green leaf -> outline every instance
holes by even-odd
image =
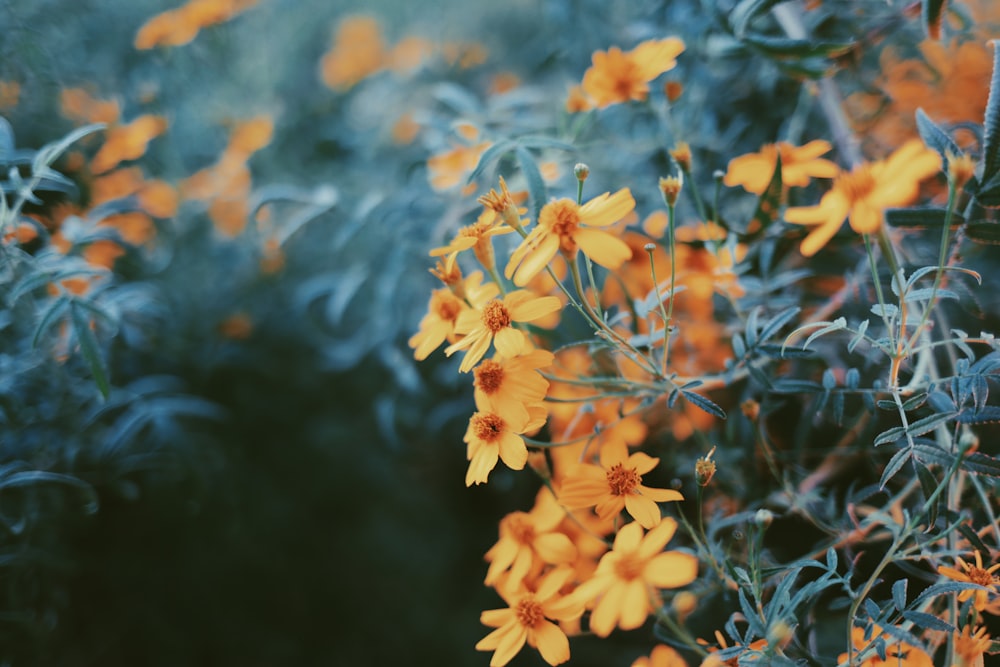
[[[696,393],[682,390],[681,392],[686,399],[697,407],[709,414],[722,419],[727,419],[725,411],[711,400]]]
[[[59,140],[46,145],[41,148],[35,156],[32,165],[32,172],[36,173],[53,163],[56,159],[72,145],[84,137],[101,130],[105,128],[105,124],[101,123],[95,123],[78,128],[68,134]]]
[[[516,145],[516,141],[507,139],[497,142],[485,150],[481,155],[478,163],[474,170],[470,173],[466,183],[472,183],[485,169],[489,164],[500,157],[504,154],[514,149]]]
[[[528,148],[541,149],[549,148],[562,150],[571,152],[575,152],[576,148],[573,144],[541,135],[526,135],[516,139],[517,143]]]
[[[991,222],[981,221],[968,224],[965,229],[965,236],[970,240],[977,243],[987,245],[1000,245],[1000,224]]]
[[[955,418],[955,413],[941,413],[934,414],[916,421],[910,424],[906,428],[906,432],[909,436],[914,437],[930,432],[939,426]]]
[[[843,55],[856,47],[856,42],[852,41],[838,42],[826,42],[792,38],[757,35],[744,35],[743,40],[754,47],[767,54],[779,58],[810,58],[814,57],[835,58]]]
[[[972,452],[963,459],[961,465],[963,469],[976,474],[994,477],[1000,477],[1000,459],[995,458],[980,452]]]
[[[907,620],[911,621],[917,626],[926,629],[948,632],[955,632],[955,627],[950,624],[931,614],[915,611],[903,611],[902,616]]]
[[[912,450],[908,448],[904,448],[899,450],[890,460],[884,470],[879,482],[879,488],[883,489],[890,480],[897,474],[904,464],[908,462],[912,454]]]
[[[918,108],[916,112],[916,125],[921,138],[927,146],[938,152],[942,159],[942,166],[944,173],[948,174],[948,155],[957,156],[961,154],[961,150],[949,135],[929,118],[922,108]]]
[[[998,40],[989,40],[994,49],[994,63],[986,110],[984,118],[983,173],[979,182],[988,182],[1000,169],[1000,48],[998,48]]]
[[[731,11],[728,18],[729,23],[735,35],[742,37],[750,23],[754,18],[767,11],[784,0],[744,0]]]
[[[922,0],[922,22],[926,33],[929,38],[936,40],[940,39],[941,28],[941,24],[947,0]]]
[[[96,385],[104,398],[108,397],[110,390],[107,371],[104,360],[101,355],[96,336],[90,327],[90,323],[78,301],[74,300],[71,303],[71,317],[75,334],[80,344],[81,351],[91,370]]]
[[[897,610],[902,611],[906,606],[906,595],[908,580],[906,579],[900,579],[895,582],[892,587],[892,595],[894,604]]]
[[[547,190],[542,176],[535,160],[531,153],[522,146],[516,146],[515,152],[519,166],[526,179],[530,195],[533,203],[534,213],[536,220],[547,199]]]
[[[886,209],[885,214],[886,223],[891,226],[918,229],[939,229],[943,226],[947,212],[945,208],[925,207],[917,207],[913,208],[904,208]],[[959,213],[953,213],[950,226],[954,228],[964,223],[964,219]]]
[[[975,410],[964,410],[957,415],[956,422],[963,424],[983,424],[996,423],[1000,422],[1000,407],[996,406],[984,406]]]
[[[759,338],[761,342],[769,340],[773,336],[797,314],[802,310],[797,306],[792,306],[782,311],[768,320],[760,331]]]
[[[925,499],[930,499],[933,495],[938,484],[936,479],[927,467],[915,456],[914,459],[914,465],[919,483]],[[940,503],[940,497],[930,505],[927,518],[927,530],[929,530],[936,524]]]
[[[32,347],[36,348],[41,338],[55,323],[58,319],[65,311],[69,305],[71,300],[67,295],[61,295],[50,303],[43,313],[32,335]]]

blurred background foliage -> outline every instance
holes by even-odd
[[[479,582],[486,572],[481,556],[496,539],[496,521],[508,511],[530,506],[536,487],[499,469],[488,486],[465,489],[463,430],[471,408],[470,381],[440,354],[418,368],[404,344],[424,311],[431,285],[427,252],[475,217],[475,200],[501,173],[522,189],[520,170],[508,155],[486,165],[473,196],[460,194],[472,165],[436,176],[454,179],[454,187],[432,189],[428,159],[460,146],[527,135],[552,137],[570,146],[534,149],[552,194],[573,194],[572,163],[590,163],[594,193],[630,185],[642,211],[655,210],[658,177],[669,169],[668,147],[689,141],[705,185],[729,158],[781,137],[801,142],[828,133],[806,78],[854,64],[815,53],[803,71],[747,46],[724,21],[732,3],[700,1],[516,0],[500,3],[297,0],[261,0],[182,45],[137,49],[133,43],[142,24],[179,4],[161,0],[0,0],[0,107],[18,149],[39,149],[83,123],[67,111],[66,90],[83,89],[92,100],[117,101],[116,127],[145,115],[165,118],[166,128],[127,161],[180,193],[178,206],[139,244],[96,224],[135,203],[94,214],[99,178],[92,161],[101,141],[84,137],[53,165],[72,185],[56,184],[23,209],[46,227],[39,240],[5,255],[0,341],[0,665],[177,665],[486,664],[471,647],[483,633],[477,616],[499,601]],[[596,50],[669,35],[683,36],[688,49],[666,79],[683,83],[684,95],[671,111],[676,136],[662,136],[654,105],[576,116],[564,112],[566,97]],[[225,227],[219,210],[187,179],[220,161],[239,122],[269,118],[272,131],[242,157],[253,180],[235,189],[242,228]],[[96,288],[68,299],[70,311],[84,310],[84,327],[38,329],[54,297],[32,275],[95,262],[85,251],[102,238],[119,244]],[[809,29],[832,43],[879,29],[878,37],[920,29],[902,20],[899,4],[828,2],[809,14]],[[356,79],[325,86],[323,62],[340,22],[358,13],[377,19],[383,45]],[[573,665],[627,664],[644,649],[574,639]],[[89,304],[93,306],[99,365],[80,351],[89,339]],[[52,259],[43,242],[59,233],[72,249]],[[6,168],[26,169],[8,145],[0,145]],[[752,25],[763,36],[781,32],[767,16]],[[417,51],[392,50],[410,36],[425,40]],[[103,365],[110,388],[105,399],[93,380]],[[373,45],[370,39],[339,55],[347,61]],[[875,39],[852,57],[878,59]],[[747,204],[740,200],[720,213],[735,217]],[[539,664],[534,655],[520,655],[515,664]]]

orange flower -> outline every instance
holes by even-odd
[[[489,271],[495,267],[495,257],[492,242],[492,236],[514,232],[513,228],[504,224],[502,220],[494,210],[487,208],[479,216],[475,223],[460,228],[450,243],[444,246],[431,250],[429,254],[433,257],[458,253],[471,248],[482,266]]]
[[[237,14],[256,4],[257,0],[190,0],[187,4],[175,9],[163,12],[152,17],[141,26],[134,40],[134,48],[141,50],[150,49],[159,46],[178,46],[188,43],[194,39],[202,28],[228,20]]]
[[[135,159],[143,155],[150,141],[164,132],[167,127],[167,121],[163,117],[151,115],[142,115],[126,125],[118,125],[108,128],[104,144],[92,160],[90,169],[97,175],[113,168],[123,161]]]
[[[870,234],[878,231],[882,224],[884,208],[908,205],[917,197],[920,182],[941,170],[940,156],[917,140],[910,140],[885,160],[859,165],[850,172],[843,172],[835,178],[832,189],[823,196],[817,206],[789,208],[784,216],[788,222],[815,227],[804,240],[800,249],[804,256],[812,256],[836,234],[845,219],[849,218],[851,229],[860,234]]]
[[[446,340],[453,342],[458,340],[455,327],[459,317],[465,311],[470,310],[470,306],[450,289],[442,288],[433,291],[429,301],[428,312],[420,322],[418,331],[408,340],[408,345],[415,349],[414,358],[419,361],[423,360]],[[481,305],[498,294],[498,287],[492,283],[482,284],[483,274],[478,271],[469,275],[462,284],[465,296],[473,306]]]
[[[480,308],[475,308],[462,312],[456,321],[455,332],[466,335],[463,339],[449,346],[445,351],[448,356],[459,350],[467,350],[460,367],[460,372],[468,372],[485,354],[492,342],[501,354],[510,357],[519,355],[528,349],[529,342],[525,334],[511,325],[517,322],[531,322],[561,308],[562,304],[556,297],[536,297],[528,290],[519,290],[508,294],[501,299],[493,299]]]
[[[633,100],[642,101],[648,97],[650,82],[661,74],[675,67],[677,57],[685,48],[683,41],[677,38],[669,38],[662,40],[652,40],[641,43],[631,51],[625,52],[614,46],[606,52],[598,51],[592,55],[592,66],[585,72],[582,83],[582,89],[598,108]]]
[[[430,184],[434,189],[439,191],[451,189],[464,181],[477,165],[483,152],[490,147],[491,142],[486,141],[471,145],[456,145],[452,149],[432,156],[427,160],[428,176]]]
[[[62,112],[66,117],[78,122],[89,123],[102,123],[111,124],[118,121],[120,114],[118,102],[97,100],[82,88],[70,88],[60,91],[60,101]]]
[[[681,656],[676,650],[669,646],[662,644],[654,647],[649,657],[642,657],[638,658],[633,662],[631,667],[687,667],[687,664]]]
[[[953,667],[983,667],[984,663],[983,653],[991,649],[992,640],[985,627],[979,627],[974,630],[971,626],[965,626],[960,633],[954,633],[955,654],[958,661]]]
[[[530,512],[511,512],[500,521],[498,542],[485,554],[486,560],[490,563],[484,583],[494,587],[505,574],[504,588],[516,590],[536,563],[555,565],[571,563],[577,556],[577,548],[568,536],[558,530],[566,512],[556,503],[552,494],[548,489],[543,488],[538,494],[535,505]]]
[[[585,602],[598,598],[590,619],[590,628],[598,636],[607,637],[616,625],[625,631],[642,626],[653,607],[651,599],[657,588],[677,588],[691,583],[697,576],[697,559],[691,554],[662,550],[676,532],[677,522],[669,516],[644,536],[642,526],[634,522],[626,525],[617,533],[612,550],[603,556],[593,577],[579,586],[570,596]]]
[[[866,640],[864,628],[858,627],[852,628],[852,642],[856,653],[866,647],[871,645],[876,638],[883,637],[886,643],[886,660],[881,659],[874,650],[860,663],[859,667],[933,667],[933,662],[928,654],[922,650],[886,634],[876,625],[871,637]],[[839,655],[838,662],[842,663],[847,660],[848,654],[846,652]]]
[[[798,148],[786,142],[764,145],[759,153],[752,153],[735,158],[729,162],[728,169],[723,182],[730,187],[742,185],[746,191],[759,195],[763,194],[769,185],[777,163],[777,156],[781,156],[781,176],[783,185],[801,187],[808,185],[811,177],[830,178],[837,176],[840,170],[832,161],[818,157],[832,150],[831,144],[823,140],[814,140]]]
[[[615,440],[604,444],[600,451],[600,465],[582,464],[568,473],[561,486],[559,499],[568,508],[575,509],[594,507],[599,519],[617,517],[624,508],[643,527],[649,529],[661,523],[661,513],[656,503],[683,500],[683,496],[678,491],[646,487],[642,483],[642,475],[654,469],[660,461],[639,451],[629,456],[625,441]]]
[[[983,568],[982,557],[978,549],[975,553],[975,567],[969,564],[961,558],[957,558],[957,563],[963,571],[944,566],[938,566],[938,573],[956,581],[973,583],[984,587],[990,590],[963,590],[958,597],[958,601],[963,602],[974,596],[974,606],[978,611],[982,611],[986,608],[990,594],[1000,593],[1000,578],[993,574],[1000,569],[1000,561],[987,569]]]
[[[527,447],[521,435],[539,428],[545,423],[545,408],[530,407],[526,415],[518,414],[503,414],[490,410],[489,405],[477,404],[477,411],[470,419],[464,439],[467,444],[467,459],[470,461],[465,480],[466,486],[488,482],[488,474],[495,468],[498,459],[514,471],[523,469],[528,457]]]
[[[598,264],[610,269],[616,269],[633,255],[628,245],[615,235],[597,228],[609,226],[620,220],[634,209],[635,202],[628,188],[624,188],[613,194],[605,193],[580,206],[571,199],[564,198],[546,204],[540,212],[537,225],[513,253],[505,270],[505,277],[512,278],[516,285],[523,286],[544,269],[560,250],[571,262],[575,257],[578,249],[582,249],[585,255]]]
[[[549,383],[537,370],[551,365],[555,356],[547,350],[533,350],[524,354],[508,358],[498,355],[493,358],[482,361],[474,370],[474,391],[478,401],[495,408],[497,412],[508,414],[527,413],[527,406],[540,404],[545,397]]]
[[[582,612],[582,606],[565,597],[558,595],[559,590],[565,585],[572,573],[569,568],[557,568],[541,579],[535,591],[527,591],[510,595],[506,599],[510,608],[484,611],[481,616],[481,623],[495,629],[476,644],[476,649],[482,651],[494,651],[489,667],[501,667],[510,661],[526,643],[538,649],[543,659],[550,665],[557,665],[567,661],[570,655],[568,638],[560,628],[547,619],[566,621],[579,617]]]
[[[322,81],[330,88],[343,90],[347,89],[381,69],[385,65],[386,57],[381,29],[377,20],[370,16],[351,16],[343,19],[338,25],[331,48],[320,60],[320,73]]]
[[[715,631],[715,637],[719,647],[708,647],[709,655],[701,662],[700,667],[736,667],[740,663],[740,656],[747,651],[759,651],[767,647],[767,639],[759,639],[742,648],[740,653],[726,660],[724,660],[716,655],[720,651],[729,648],[724,636],[719,631]],[[703,640],[698,638],[698,643],[704,645],[708,643]]]
[[[576,113],[590,110],[594,106],[584,92],[582,86],[576,85],[570,88],[566,101],[565,108],[568,113]]]

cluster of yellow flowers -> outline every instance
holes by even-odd
[[[510,513],[500,523],[498,543],[485,555],[489,564],[485,583],[495,589],[509,607],[483,612],[481,621],[493,629],[475,648],[494,652],[490,665],[505,665],[528,643],[552,666],[570,659],[568,637],[585,630],[600,637],[642,626],[651,615],[666,623],[664,592],[688,586],[698,578],[698,558],[684,549],[665,550],[680,525],[659,504],[685,500],[678,490],[653,486],[643,479],[655,471],[660,460],[641,450],[651,432],[644,411],[685,379],[720,370],[731,349],[711,309],[713,291],[735,300],[744,292],[734,271],[747,249],[711,220],[675,228],[674,207],[692,163],[690,147],[680,143],[671,153],[682,174],[659,180],[666,209],[653,212],[634,231],[636,201],[628,187],[583,201],[582,192],[590,168],[576,165],[580,197],[555,199],[542,204],[535,219],[525,217],[524,193],[510,191],[505,180],[478,200],[484,207],[476,220],[429,254],[439,259],[432,272],[443,284],[431,294],[428,311],[409,343],[419,361],[443,346],[446,354],[464,353],[458,371],[472,374],[476,409],[466,429],[467,486],[486,483],[499,461],[512,470],[534,469],[544,484],[531,511]],[[820,252],[846,223],[866,238],[883,232],[885,210],[914,203],[923,182],[941,172],[942,157],[918,140],[907,141],[886,158],[842,168],[826,157],[833,145],[818,138],[801,146],[780,142],[731,160],[721,182],[762,197],[780,164],[780,207],[788,202],[788,189],[808,187],[814,178],[832,181],[817,205],[784,207],[783,220],[810,228],[799,249],[805,258]],[[628,52],[616,48],[593,54],[593,64],[566,103],[570,112],[647,100],[651,81],[674,66],[684,42],[670,38],[645,42]],[[873,632],[857,627],[851,639],[865,667],[884,663],[871,647],[881,643],[893,665],[931,665],[928,654],[875,627]],[[982,611],[998,588],[994,567],[984,569],[977,551],[975,567],[958,560],[964,571],[941,566],[939,575],[985,586],[959,595]],[[547,330],[559,325],[564,312],[582,315],[600,343],[546,350]],[[672,413],[670,426],[678,440],[714,424],[712,411],[684,404]],[[989,639],[982,627],[967,625],[954,632],[955,655],[978,665]],[[717,646],[691,641],[704,666],[736,665],[737,657],[718,658],[727,641],[717,632]],[[634,666],[676,667],[687,663],[675,649],[661,644]],[[458,185],[457,172],[471,172],[488,142],[455,153],[449,185]],[[752,658],[786,646],[792,630],[772,641],[761,639],[739,648]],[[714,450],[698,461],[696,484],[707,486],[715,473]],[[515,233],[521,237],[505,262],[497,260],[495,238]],[[682,592],[670,594],[677,619],[689,612],[692,602]],[[479,266],[466,276],[458,260],[472,254]],[[594,264],[610,276],[601,287],[594,278]],[[968,159],[957,155],[952,168],[970,169]],[[679,84],[666,90],[668,99],[679,94]],[[440,156],[428,168],[441,169]],[[545,428],[547,440],[534,439]]]

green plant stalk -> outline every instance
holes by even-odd
[[[890,341],[890,347],[894,347],[895,343],[894,338],[894,334],[888,317],[886,314],[886,303],[882,287],[879,280],[877,266],[875,262],[874,254],[869,235],[865,233],[862,237],[864,241],[870,269],[878,303],[881,307],[882,311],[881,315]]]
[[[939,250],[938,265],[927,306],[924,310],[921,319],[908,342],[907,347],[914,345],[916,340],[927,323],[931,312],[935,305],[935,301],[938,290],[942,282],[947,259],[947,254],[950,238],[950,229],[957,193],[954,181],[949,178],[949,192]]]
[[[664,350],[662,356],[662,365],[661,372],[665,378],[667,374],[667,365],[669,341],[669,317],[664,307],[662,297],[660,293],[657,275],[655,269],[655,264],[653,260],[653,253],[651,249],[646,249],[650,260],[650,269],[652,279],[661,317],[663,321],[664,330],[663,335],[663,342]],[[652,332],[652,323],[650,317],[650,332]],[[672,303],[672,291],[670,297]]]
[[[670,269],[670,292],[668,298],[668,305],[664,323],[664,343],[663,360],[664,374],[666,374],[666,370],[669,358],[669,334],[672,317],[676,287],[676,267],[675,206],[668,203],[668,234]]]
[[[956,457],[947,473],[930,497],[926,499],[919,512],[915,513],[895,537],[891,545],[871,574],[860,592],[854,599],[849,609],[847,633],[848,641],[848,667],[855,667],[855,651],[851,636],[857,611],[878,580],[881,573],[894,559],[896,552],[901,548],[902,544],[912,533],[921,519],[949,485],[952,478],[958,469],[964,456],[963,452]]]

